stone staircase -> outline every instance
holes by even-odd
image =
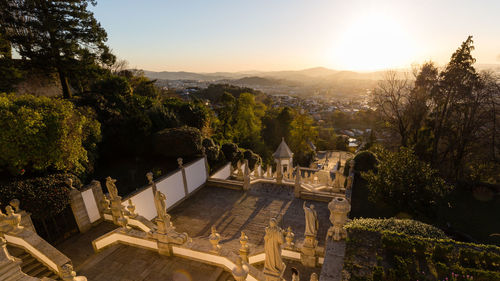
[[[17,247],[11,246],[10,245],[6,247],[11,255],[22,260],[21,269],[24,273],[30,276],[40,278],[46,277],[55,280],[63,280],[57,275],[49,269],[43,264],[34,258],[28,253],[22,249]]]

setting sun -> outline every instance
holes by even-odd
[[[387,68],[395,68],[409,65],[415,57],[415,51],[414,44],[407,32],[400,23],[382,14],[377,14],[358,18],[350,23],[345,29],[339,37],[338,41],[333,42],[334,46],[331,62],[338,68],[352,70],[377,70]]]

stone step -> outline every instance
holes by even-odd
[[[62,280],[56,274],[49,269],[43,264],[33,257],[27,252],[20,248],[11,246],[8,246],[8,250],[11,255],[22,260],[21,267],[22,272],[30,276],[40,278],[47,277],[56,280]]]

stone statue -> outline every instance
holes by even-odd
[[[310,277],[310,281],[318,281],[319,280],[318,277],[317,273],[312,273]]]
[[[305,214],[305,218],[306,222],[305,227],[305,236],[311,236],[316,237],[319,226],[317,215],[316,211],[314,209],[314,205],[312,204],[308,207],[306,207],[306,202],[304,202],[303,207]]]
[[[300,275],[298,270],[294,267],[291,268],[292,274],[292,281],[300,281]]]
[[[285,268],[285,265],[282,260],[281,253],[281,246],[284,242],[283,232],[281,228],[277,225],[277,221],[274,217],[269,221],[269,226],[265,230],[266,233],[264,239],[265,257],[264,270],[264,274],[269,273],[273,275],[281,276],[281,275]]]
[[[178,158],[177,160],[178,166],[180,169],[183,168],[183,159],[182,158]]]
[[[236,262],[235,266],[232,270],[232,274],[235,280],[238,281],[245,281],[248,275],[249,269],[248,267],[244,262],[241,257],[236,258]]]
[[[162,221],[163,223],[164,221],[165,226],[168,227],[170,226],[170,215],[167,214],[166,200],[166,196],[160,191],[157,190],[154,197],[154,201],[158,216],[157,219]]]
[[[111,200],[119,198],[118,197],[118,191],[116,185],[115,186],[116,179],[112,179],[112,178],[108,176],[106,179],[106,186],[108,190],[110,197]]]

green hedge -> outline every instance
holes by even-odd
[[[42,219],[56,215],[67,207],[69,203],[69,189],[66,183],[67,178],[70,177],[73,179],[73,185],[76,189],[81,187],[81,182],[76,176],[69,174],[53,174],[42,177],[37,177],[26,179],[17,179],[8,183],[0,185],[0,205],[3,211],[12,199],[16,199],[20,200],[20,208],[31,213],[33,218],[38,219]]]
[[[389,231],[398,233],[405,234],[412,236],[417,236],[429,238],[433,238],[444,239],[448,238],[444,233],[444,232],[434,226],[423,223],[422,222],[409,219],[394,219],[396,218],[383,219],[361,218],[352,221],[346,225],[346,228],[361,228],[369,230],[380,231]]]
[[[347,226],[348,235],[344,268],[351,274],[351,280],[442,280],[482,280],[486,281],[495,280],[500,280],[500,248],[496,246],[466,243],[446,239],[423,237],[419,235],[412,235],[380,229],[386,222],[369,222],[356,220]],[[411,222],[410,224],[415,226],[420,224]],[[403,226],[409,222],[402,222]],[[423,232],[428,235],[428,230]]]

